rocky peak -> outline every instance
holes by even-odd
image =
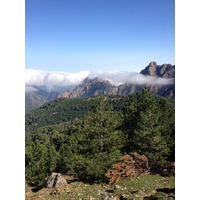
[[[154,61],[153,61],[149,63],[149,66],[152,67],[156,67],[157,65],[158,64]]]
[[[70,98],[74,98],[86,96],[89,96],[103,94],[108,94],[112,88],[112,84],[107,80],[98,79],[97,77],[93,79],[88,78],[84,79],[83,83],[75,88],[74,90],[67,90],[66,92],[59,96],[59,97]]]
[[[110,81],[106,80],[100,79],[97,77],[96,77],[92,79],[91,80],[88,76],[85,80],[84,78],[83,84],[88,85],[92,85],[98,83],[103,83],[107,84],[111,86],[112,85]]]
[[[160,77],[165,78],[175,78],[175,65],[167,64],[159,65],[154,61],[155,62],[150,62],[148,66],[143,70],[140,73],[144,75]]]
[[[83,82],[84,83],[86,83],[92,80],[88,77],[84,79]]]
[[[152,76],[157,76],[156,70],[157,66],[157,64],[154,60],[153,62],[150,62],[148,66],[143,70],[140,72],[142,74]]]

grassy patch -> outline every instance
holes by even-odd
[[[174,192],[175,184],[175,177],[164,177],[157,175],[143,175],[138,178],[134,178],[130,179],[128,178],[120,181],[115,184],[111,185],[103,184],[85,184],[81,182],[76,182],[69,184],[65,186],[61,186],[57,188],[53,188],[49,189],[45,188],[33,194],[40,196],[46,200],[88,200],[92,198],[94,200],[100,200],[104,197],[112,197],[110,196],[122,197],[137,200],[141,200],[145,199],[150,200],[171,200],[175,199],[175,190]]]

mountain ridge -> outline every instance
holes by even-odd
[[[102,94],[102,95],[106,94],[111,95],[128,95],[137,92],[141,90],[145,84],[141,84],[125,83],[118,86],[113,86],[110,81],[96,78],[92,79],[88,77],[87,78],[83,80],[83,83],[79,85],[72,90],[71,89],[58,96],[58,98],[79,98],[87,96],[98,95]],[[143,70],[139,73],[145,76],[157,77],[161,78],[170,79],[175,79],[175,65],[167,64],[159,65],[158,66],[156,62],[150,62],[148,66]],[[160,84],[154,85],[149,85],[150,91],[151,93],[158,94],[165,97],[170,98],[175,98],[175,90],[174,83],[172,84],[164,85]]]
[[[141,70],[140,74],[152,76],[164,78],[175,78],[175,65],[170,64],[156,65],[158,64],[154,61],[155,62],[150,62],[148,66],[145,69]]]

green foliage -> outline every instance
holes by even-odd
[[[34,130],[39,127],[50,125],[58,124],[62,122],[72,121],[76,118],[81,118],[88,112],[91,107],[95,105],[95,101],[89,101],[86,99],[73,99],[59,98],[47,103],[36,109],[30,111],[30,112],[26,113],[26,122],[25,120],[26,126],[26,130],[29,131]]]
[[[166,113],[165,109],[160,105],[164,104],[167,108],[167,104],[164,100],[156,101],[156,99],[149,91],[145,86],[141,92],[136,93],[134,98],[130,104],[130,106],[125,110],[124,115],[124,129],[126,129],[128,136],[128,145],[126,150],[129,152],[136,152],[146,155],[149,159],[150,163],[161,161],[165,161],[170,151],[170,146],[168,140],[173,132],[174,128],[174,124],[173,120],[170,120],[171,123],[164,122],[169,120],[171,113],[170,111]]]
[[[37,192],[30,194],[27,199],[35,199],[33,198],[48,200],[50,199],[55,200],[77,200],[81,199],[86,200],[93,199],[97,200],[108,199],[115,199],[115,196],[117,199],[142,200],[150,199],[153,200],[171,200],[175,199],[175,180],[174,176],[165,178],[161,176],[157,175],[143,175],[138,178],[134,177],[133,179],[127,178],[120,181],[116,184],[118,188],[115,186],[102,183],[100,184],[94,183],[96,184],[91,184],[80,182],[76,182],[72,183],[66,187],[61,186],[55,189],[56,188],[43,189]]]
[[[28,184],[39,185],[43,184],[44,179],[48,174],[48,157],[47,148],[42,144],[41,144],[37,141],[30,146],[27,146],[26,149],[26,156],[25,154],[26,162],[26,180]]]
[[[161,128],[162,135],[165,140],[166,144],[168,147],[169,151],[168,160],[171,161],[175,161],[175,108],[174,103],[167,102],[166,99],[163,98],[162,97],[158,103],[159,108],[161,112],[160,118],[159,119],[159,123],[162,125]]]
[[[35,130],[40,127],[41,127],[58,124],[60,123],[73,121],[74,119],[79,118],[79,119],[85,116],[91,108],[96,106],[96,100],[98,99],[98,96],[90,97],[75,99],[59,98],[49,102],[36,109],[30,111],[30,112],[26,113],[26,119],[25,121],[26,131],[30,131]],[[108,102],[113,105],[114,110],[118,110],[116,111],[122,110],[123,107],[126,106],[129,98],[128,96],[120,95],[108,95]]]
[[[40,185],[48,174],[53,171],[64,173],[74,173],[78,176],[79,180],[90,182],[97,180],[104,180],[106,171],[123,155],[130,152],[135,152],[148,156],[151,162],[172,161],[174,160],[174,102],[158,96],[150,94],[145,87],[144,90],[133,95],[126,96],[118,95],[102,96],[79,99],[57,99],[46,104],[41,107],[26,114],[26,180],[28,184]],[[70,121],[67,116],[71,116]]]
[[[57,169],[57,165],[59,161],[60,157],[58,156],[60,156],[58,152],[57,152],[55,147],[52,142],[47,146],[47,154],[48,152],[47,156],[48,162],[47,160],[48,171],[49,175],[52,171],[53,172]]]
[[[96,180],[103,179],[107,169],[112,166],[121,155],[120,150],[123,146],[124,141],[124,137],[123,133],[119,129],[119,127],[122,122],[120,114],[112,110],[105,97],[101,96],[100,95],[97,105],[94,110],[88,113],[88,115],[83,119],[81,133],[81,137],[78,131],[79,138],[78,144],[81,148],[78,153],[78,160],[75,161],[76,165],[75,171],[82,180],[92,181]]]

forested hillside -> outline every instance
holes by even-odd
[[[92,96],[90,97],[74,99],[59,98],[47,103],[36,109],[32,110],[27,113],[26,114],[26,119],[25,123],[27,132],[28,131],[33,130],[39,127],[57,124],[63,122],[68,122],[73,120],[76,118],[81,118],[85,115],[86,115],[89,110],[96,105],[96,102],[98,98],[98,96]],[[110,102],[115,110],[120,111],[118,110],[122,110],[123,107],[127,105],[129,100],[132,96],[118,95],[106,95],[106,98],[108,98],[108,102]]]
[[[105,181],[109,178],[104,175],[124,155],[134,152],[147,157],[149,170],[156,165],[170,161],[174,161],[174,142],[175,134],[174,101],[151,94],[145,86],[144,89],[131,96],[112,96],[112,98],[107,96],[102,96],[79,99],[56,99],[30,112],[26,116],[26,182],[31,185],[42,185],[44,182],[44,178],[54,171],[66,174],[71,173],[76,175],[80,180],[86,182]]]

